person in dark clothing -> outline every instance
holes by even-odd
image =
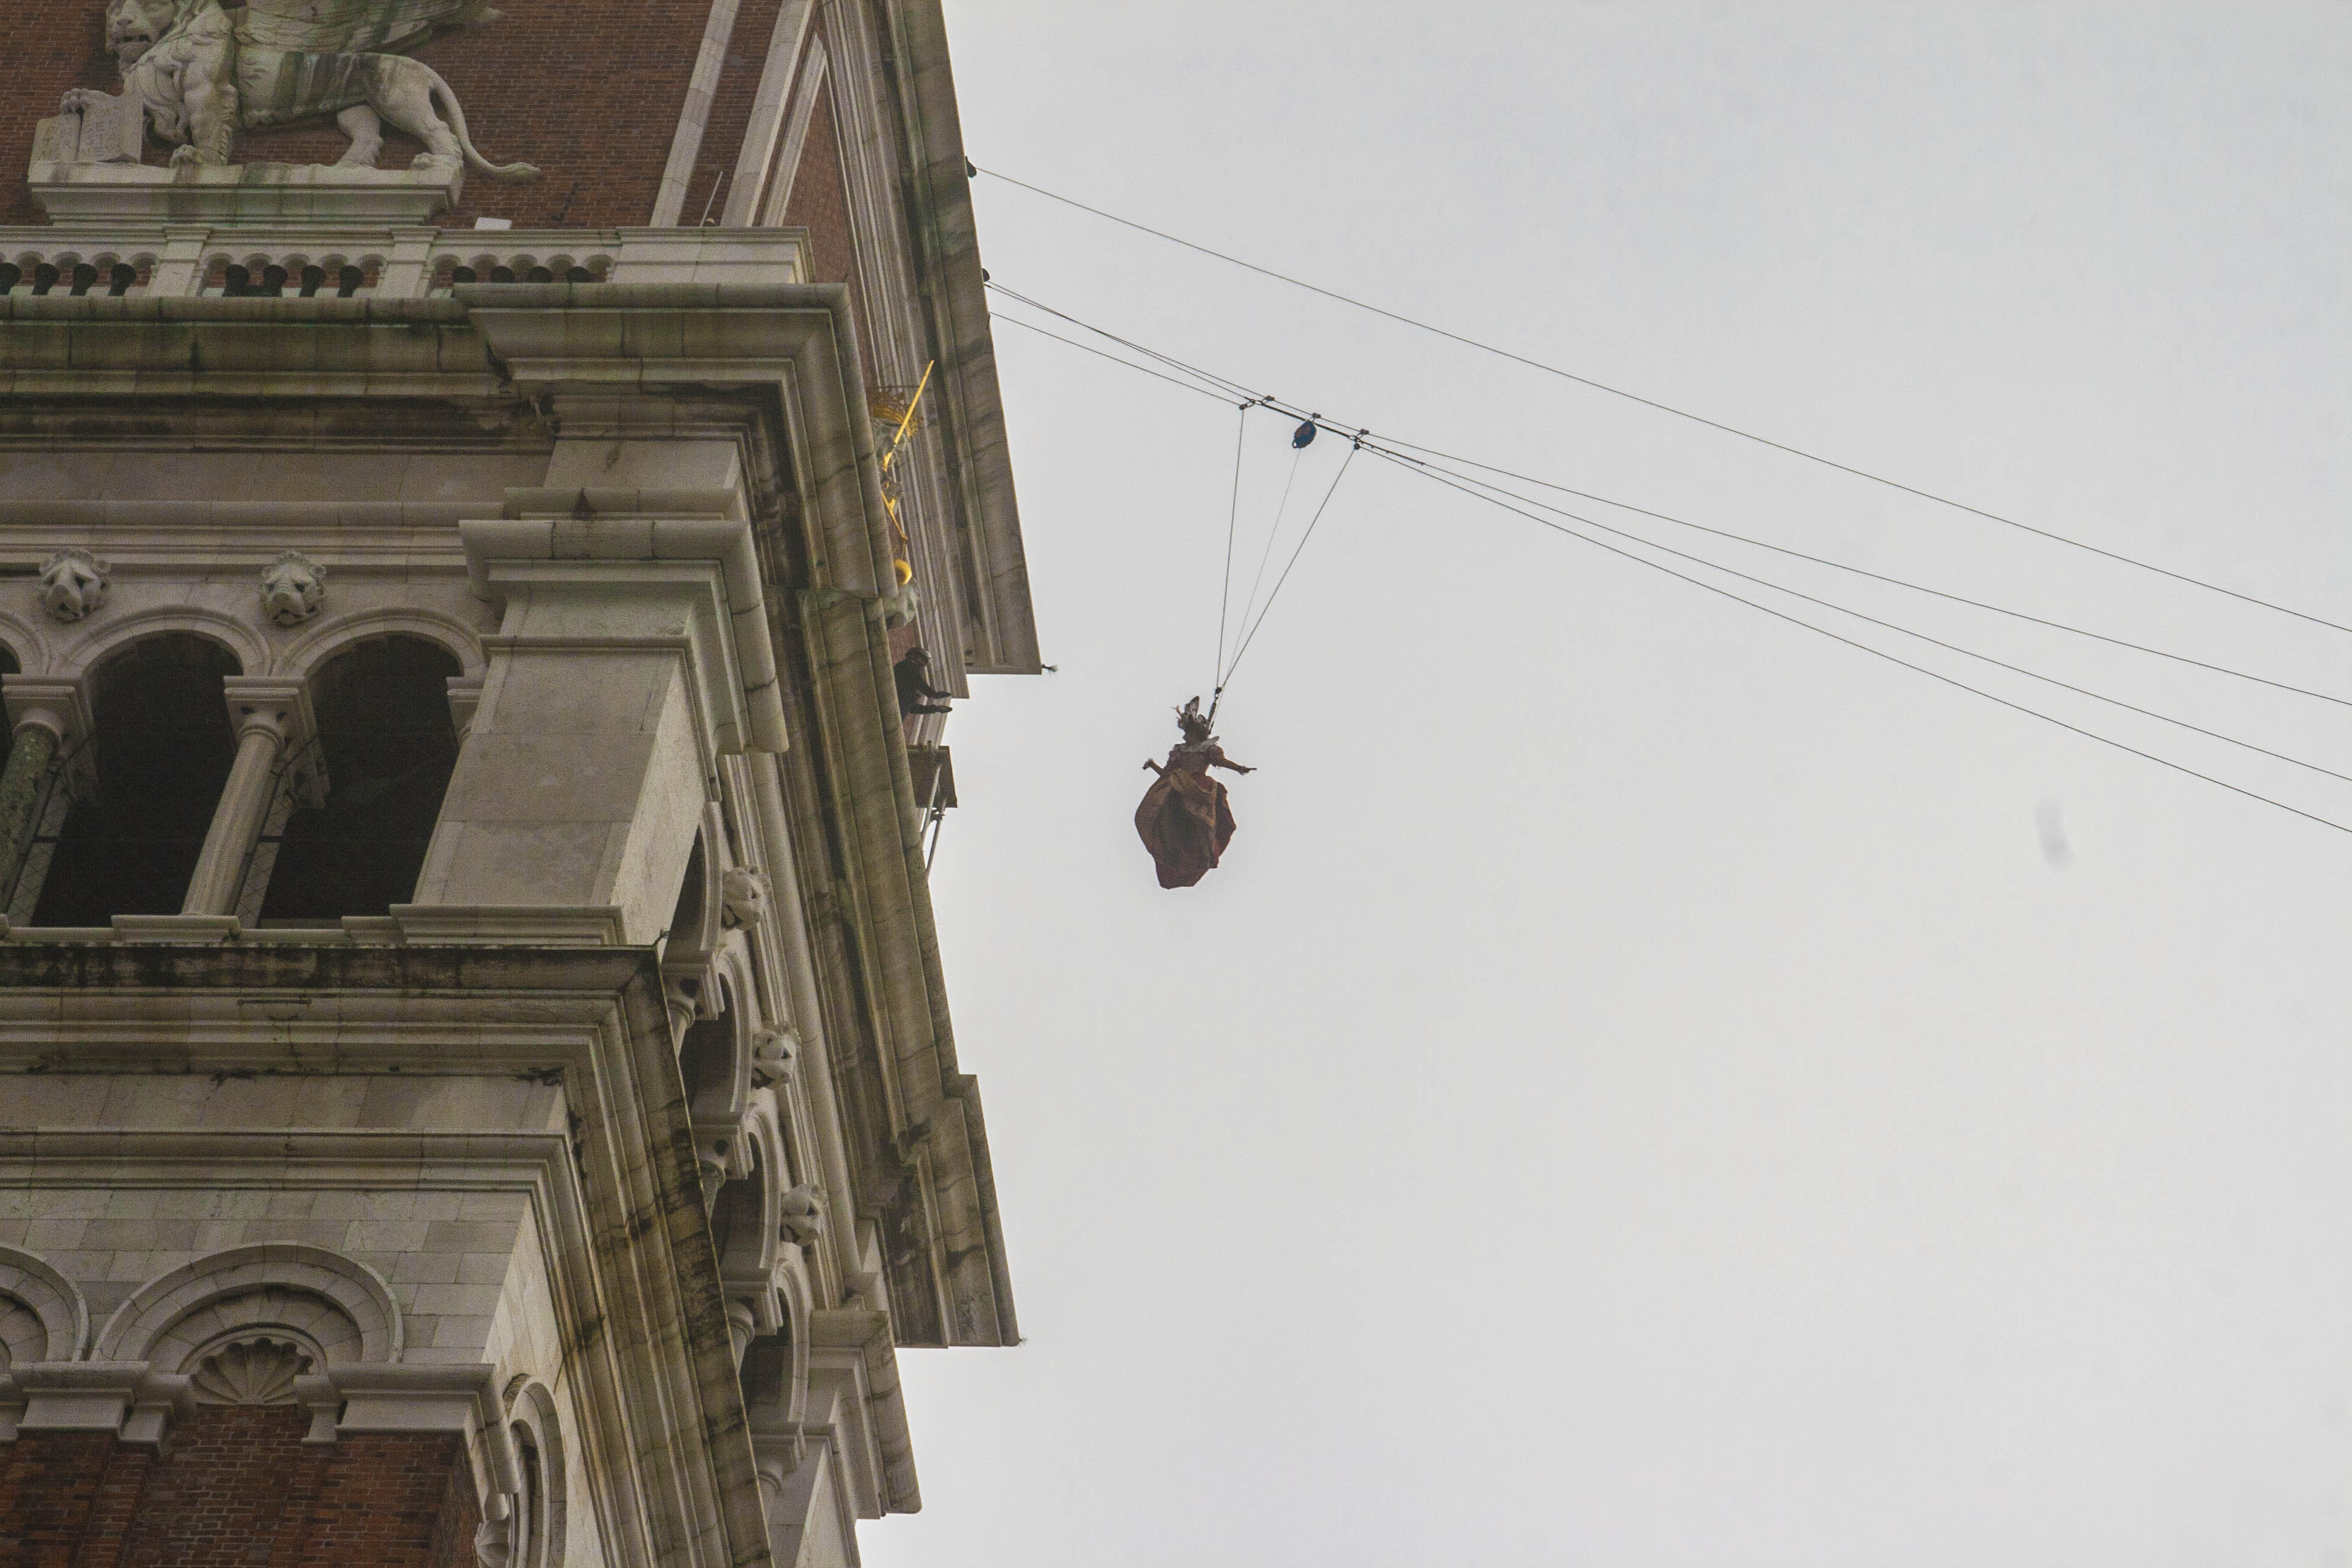
[[[928,678],[929,657],[924,648],[916,647],[909,649],[895,665],[893,669],[898,706],[903,718],[922,714],[947,714],[952,710],[948,705],[951,694],[932,688]]]

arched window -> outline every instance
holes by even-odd
[[[114,914],[173,914],[180,910],[235,755],[235,741],[222,681],[241,672],[236,658],[216,643],[188,633],[169,633],[143,639],[103,662],[93,677],[95,788],[65,818],[32,918],[40,926],[104,926]]]
[[[509,1559],[511,1568],[560,1568],[564,1557],[566,1479],[563,1439],[552,1398],[542,1385],[533,1383],[521,1389],[514,1403],[510,1430],[520,1471],[521,1488],[516,1499]]]
[[[393,635],[355,644],[330,659],[310,680],[310,696],[327,786],[324,805],[293,810],[274,843],[266,837],[261,852],[276,854],[258,915],[261,926],[313,924],[350,915],[382,915],[411,899],[458,753],[446,680],[460,673],[460,664],[447,650],[418,638]]]

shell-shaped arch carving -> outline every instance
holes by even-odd
[[[380,606],[323,619],[291,642],[278,658],[278,673],[307,679],[350,644],[387,636],[409,636],[441,647],[457,658],[466,678],[479,676],[487,666],[479,643],[481,631],[455,617],[410,606]]]
[[[101,1360],[156,1360],[171,1354],[184,1355],[242,1326],[282,1324],[310,1336],[331,1362],[393,1363],[402,1358],[403,1327],[398,1306],[383,1279],[365,1265],[324,1248],[280,1241],[226,1249],[167,1272],[143,1285],[114,1313],[99,1336],[94,1356]]]
[[[0,1365],[79,1359],[88,1335],[88,1310],[79,1289],[37,1254],[0,1246]]]
[[[65,648],[58,657],[58,675],[85,677],[110,658],[138,642],[163,633],[183,632],[222,646],[236,659],[240,673],[249,676],[268,673],[269,653],[252,627],[231,616],[196,606],[178,605],[151,609],[108,620],[97,633]]]

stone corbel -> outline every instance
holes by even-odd
[[[706,957],[677,960],[666,958],[661,966],[665,1002],[675,1035],[682,1039],[686,1029],[697,1022],[713,1020],[722,1016],[721,989],[717,984],[717,966]]]
[[[462,745],[471,729],[482,695],[484,677],[478,675],[446,678],[453,724],[458,742]]]
[[[17,1432],[109,1433],[125,1443],[163,1447],[173,1417],[192,1415],[195,1402],[187,1376],[156,1373],[143,1362],[35,1363],[11,1369],[12,1399],[22,1399],[22,1407],[13,1422]]]
[[[730,1181],[748,1177],[754,1169],[751,1141],[739,1122],[698,1123],[689,1123],[698,1163],[698,1176],[706,1209],[715,1206],[721,1188]]]
[[[331,1444],[337,1440],[337,1427],[343,1409],[343,1396],[332,1377],[318,1374],[302,1374],[295,1379],[296,1400],[310,1412],[310,1423],[302,1440],[306,1444]]]

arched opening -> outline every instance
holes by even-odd
[[[667,951],[674,954],[707,952],[711,944],[706,915],[708,897],[707,871],[703,838],[698,832],[694,840],[667,931]]]
[[[18,674],[22,672],[21,661],[16,650],[4,642],[0,642],[0,674]]]
[[[736,1021],[724,1016],[719,1018],[696,1020],[687,1030],[680,1048],[679,1062],[689,1117],[698,1122],[732,1120],[738,1049]]]
[[[234,758],[236,743],[222,681],[241,672],[237,658],[220,645],[189,633],[168,633],[141,640],[101,664],[92,680],[94,789],[67,814],[31,921],[38,926],[103,926],[116,914],[167,914],[179,912]]]
[[[520,1484],[515,1505],[509,1560],[518,1568],[541,1568],[548,1561],[545,1552],[546,1521],[546,1487],[543,1463],[534,1434],[528,1423],[517,1421],[510,1427],[518,1460]]]
[[[711,1209],[710,1226],[722,1279],[732,1281],[759,1276],[767,1255],[765,1180],[763,1163],[756,1142],[751,1146],[749,1174],[724,1183]]]
[[[449,651],[418,637],[390,636],[356,643],[326,662],[310,680],[310,698],[328,792],[322,805],[299,806],[289,815],[273,845],[266,835],[264,851],[276,853],[259,913],[261,926],[331,922],[347,915],[383,915],[413,895],[459,749],[446,685],[462,668]]]
[[[517,1527],[508,1560],[513,1568],[559,1568],[564,1559],[566,1494],[566,1465],[563,1436],[551,1396],[543,1386],[534,1383],[524,1387],[513,1404],[510,1427],[520,1471],[521,1486],[516,1507]]]

